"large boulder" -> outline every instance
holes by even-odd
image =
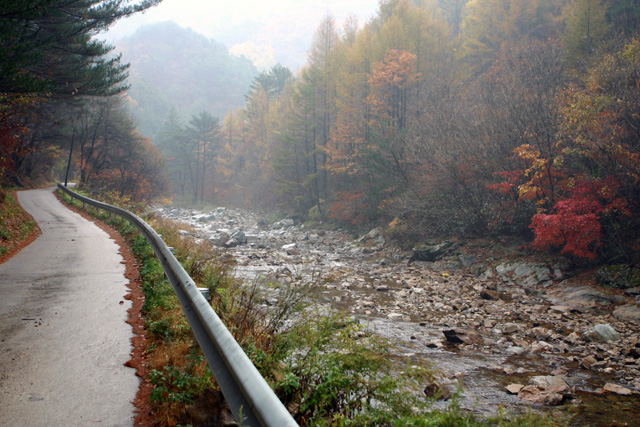
[[[603,388],[603,392],[608,393],[616,394],[625,396],[629,396],[633,394],[633,391],[627,388],[620,385],[611,383],[607,383]]]
[[[382,246],[386,243],[381,228],[377,227],[368,232],[368,233],[357,240],[358,243],[363,244],[367,244],[367,243],[375,245]]]
[[[636,322],[640,322],[640,307],[636,304],[626,304],[628,305],[623,305],[616,308],[613,312],[613,316],[620,320],[625,321],[631,320]]]
[[[215,236],[214,236],[210,238],[210,242],[214,245],[220,247],[225,247],[226,243],[230,240],[230,236],[227,232],[223,232]]]
[[[527,386],[518,391],[518,397],[531,403],[544,406],[556,406],[561,404],[564,400],[566,396],[570,394],[570,387],[562,376],[537,376],[531,377]]]
[[[448,342],[455,344],[476,344],[481,345],[484,341],[482,335],[474,331],[460,328],[455,328],[448,330],[443,330],[443,334],[444,334]]]
[[[514,262],[504,263],[500,264],[495,268],[495,272],[499,277],[506,278],[513,280],[522,285],[529,287],[536,286],[540,284],[551,284],[551,270],[546,264],[540,263],[520,261],[516,261]]]
[[[235,240],[239,245],[243,245],[247,243],[247,238],[244,232],[240,231],[237,231],[231,235],[230,238]]]
[[[625,264],[618,264],[616,265],[611,265],[600,267],[596,272],[596,279],[599,285],[604,286],[622,289],[634,288],[640,286],[640,268],[635,268]]]
[[[421,245],[413,248],[413,253],[411,257],[411,261],[419,261],[432,262],[437,260],[443,257],[454,245],[454,242],[446,241],[439,244],[431,245]]]
[[[573,308],[578,308],[593,307],[599,305],[608,305],[615,304],[618,299],[614,296],[600,291],[590,286],[586,286],[568,287],[560,287],[559,290],[549,297],[555,305],[567,305]]]
[[[598,324],[584,334],[583,338],[588,341],[605,343],[607,342],[618,341],[621,339],[621,335],[612,327],[608,324]]]

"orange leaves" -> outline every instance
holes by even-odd
[[[562,159],[560,156],[553,158],[551,156],[545,157],[541,151],[532,147],[530,144],[523,144],[515,149],[514,152],[528,167],[522,173],[522,177],[526,180],[517,188],[519,197],[525,200],[537,200],[537,204],[541,206],[556,199],[558,191],[562,189],[563,184],[566,179],[566,172],[562,167]]]
[[[371,208],[366,203],[366,194],[362,191],[351,192],[345,191],[337,193],[335,201],[331,203],[329,214],[331,218],[350,223],[354,225],[362,223],[367,219],[364,213]]]
[[[416,62],[417,56],[405,50],[389,49],[383,60],[374,65],[374,69],[369,79],[372,91],[368,98],[369,102],[377,116],[377,121],[372,121],[371,125],[382,125],[390,121],[393,126],[399,129],[405,129],[408,103],[408,90],[418,82],[421,74],[416,71]]]
[[[375,65],[373,72],[369,79],[369,83],[374,87],[382,88],[380,87],[393,86],[402,89],[417,83],[421,74],[414,71],[417,56],[405,50],[389,49],[383,60]]]

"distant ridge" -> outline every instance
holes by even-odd
[[[144,136],[155,137],[161,129],[163,122],[172,108],[176,109],[184,119],[201,111],[207,111],[222,120],[230,109],[243,106],[245,96],[253,79],[258,73],[250,60],[230,54],[225,46],[190,29],[181,27],[175,23],[169,21],[141,27],[133,34],[117,42],[117,49],[122,53],[124,62],[131,64],[128,83],[132,86],[128,92],[133,115],[138,119],[138,128]]]

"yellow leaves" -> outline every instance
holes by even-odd
[[[524,160],[529,161],[533,161],[540,158],[541,154],[539,150],[535,149],[529,144],[524,144],[514,149],[514,153],[518,155],[518,157]]]
[[[518,194],[520,198],[527,200],[531,200],[535,198],[535,197],[538,193],[540,189],[540,188],[534,185],[530,182],[526,182],[528,183],[523,184],[518,187]]]

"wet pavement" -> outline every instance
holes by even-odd
[[[123,366],[130,358],[132,330],[126,322],[130,302],[124,299],[127,292],[124,266],[116,243],[100,228],[64,207],[53,195],[53,189],[18,192],[20,204],[34,217],[42,231],[42,235],[0,267],[0,426],[133,426],[134,407],[132,403],[140,387],[134,369]]]

